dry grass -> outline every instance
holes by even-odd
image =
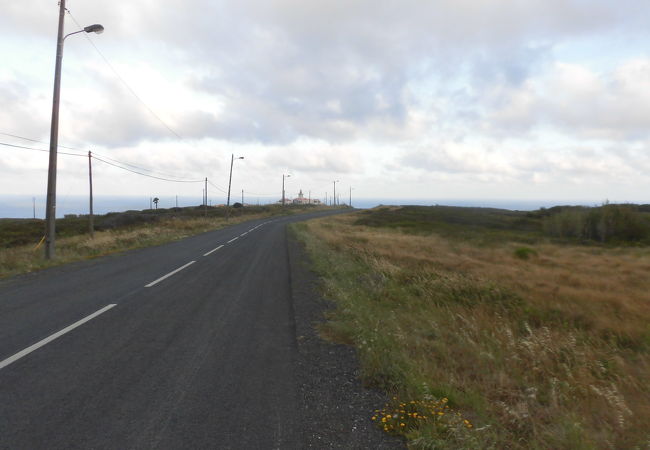
[[[521,244],[510,242],[480,247],[436,235],[420,236],[402,234],[398,231],[354,225],[355,215],[312,221],[299,232],[317,262],[317,268],[324,277],[327,293],[340,304],[323,333],[333,339],[357,345],[367,383],[395,392],[399,398],[410,400],[428,396],[445,397],[475,423],[474,436],[479,441],[456,442],[449,447],[540,448],[641,448],[650,447],[650,276],[650,248],[613,249],[539,244],[527,260],[517,256]],[[423,428],[406,434],[415,448],[445,445],[436,440],[434,431]]]
[[[53,266],[128,250],[161,244],[193,235],[221,228],[230,225],[267,216],[261,214],[233,217],[227,222],[222,218],[196,218],[170,219],[147,225],[124,229],[110,231],[96,232],[93,240],[87,235],[81,235],[57,239],[56,244],[56,259],[52,261],[44,260],[42,247],[36,250],[34,245],[16,247],[0,250],[0,278],[33,271]]]

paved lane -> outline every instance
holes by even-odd
[[[302,448],[295,373],[296,339],[291,297],[285,226],[289,222],[302,219],[290,217],[242,224],[162,246],[77,264],[22,277],[0,284],[0,367],[0,415],[0,448]],[[10,357],[86,318],[85,322],[13,362]]]

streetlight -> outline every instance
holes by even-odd
[[[334,186],[334,190],[333,199],[334,205],[335,207],[337,203],[336,196],[336,183],[340,181],[339,180],[335,180],[333,182]]]
[[[283,174],[282,191],[282,205],[285,206],[285,177],[287,178],[291,176],[292,175],[287,175]]]
[[[226,218],[229,218],[229,208],[230,200],[231,186],[232,174],[234,159],[234,154],[231,154],[231,161],[230,172],[228,190],[227,205],[226,214]],[[235,159],[242,159],[243,161],[244,157],[242,156],[239,157]]]
[[[55,228],[56,206],[56,189],[57,159],[59,116],[60,92],[61,73],[64,41],[69,36],[83,32],[100,34],[104,31],[104,27],[99,24],[90,25],[79,31],[68,34],[64,36],[65,0],[60,0],[60,10],[57,41],[57,46],[53,100],[49,157],[46,209],[45,252],[45,259],[53,259],[55,255]]]

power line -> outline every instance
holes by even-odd
[[[30,147],[12,144],[0,142],[0,146],[1,145],[9,147],[17,148],[29,150],[43,152],[49,152],[49,150]],[[56,152],[59,154],[73,156],[74,156],[84,157],[88,155],[63,152]]]
[[[176,178],[180,178],[175,175],[162,172],[144,167],[121,161],[93,152],[93,156],[96,155],[104,159],[126,166],[131,167],[136,169],[154,173],[168,177]]]
[[[179,178],[175,175],[161,172],[154,169],[151,169],[121,161],[102,155],[93,152],[93,155],[96,155],[108,160],[119,164],[154,173],[168,177]],[[0,132],[0,135],[8,136],[36,143],[48,144],[45,142],[9,133]],[[45,152],[49,152],[49,150],[39,149],[11,144],[1,144],[7,146],[32,150]],[[86,150],[60,145],[57,147],[85,152]],[[86,154],[74,154],[57,151],[58,154],[77,156],[86,156]]]
[[[8,133],[0,132],[0,135],[16,138],[36,143],[44,144],[46,145],[50,143],[46,142],[29,138],[12,134]],[[75,148],[62,145],[58,145],[59,148],[63,148],[71,150],[82,151],[84,150],[76,148]]]
[[[212,182],[208,180],[208,182],[211,186],[215,188],[221,192],[225,194],[227,194],[227,191],[226,191],[213,183]]]
[[[143,173],[129,168],[118,165],[97,157],[93,155],[93,158],[104,163],[109,165],[115,167],[143,176],[160,180],[179,183],[201,183],[205,180],[177,180],[165,178]]]
[[[88,41],[94,48],[107,65],[117,77],[137,100],[169,131],[175,136],[183,141],[184,139],[166,123],[145,103],[123,78],[112,65],[86,33],[83,34]],[[79,29],[83,29],[68,9],[66,7],[66,10]]]

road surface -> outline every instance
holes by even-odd
[[[160,246],[63,266],[11,279],[0,284],[0,448],[23,449],[54,448],[302,448],[306,447],[297,366],[297,347],[285,224],[305,217],[284,217],[253,221]]]

